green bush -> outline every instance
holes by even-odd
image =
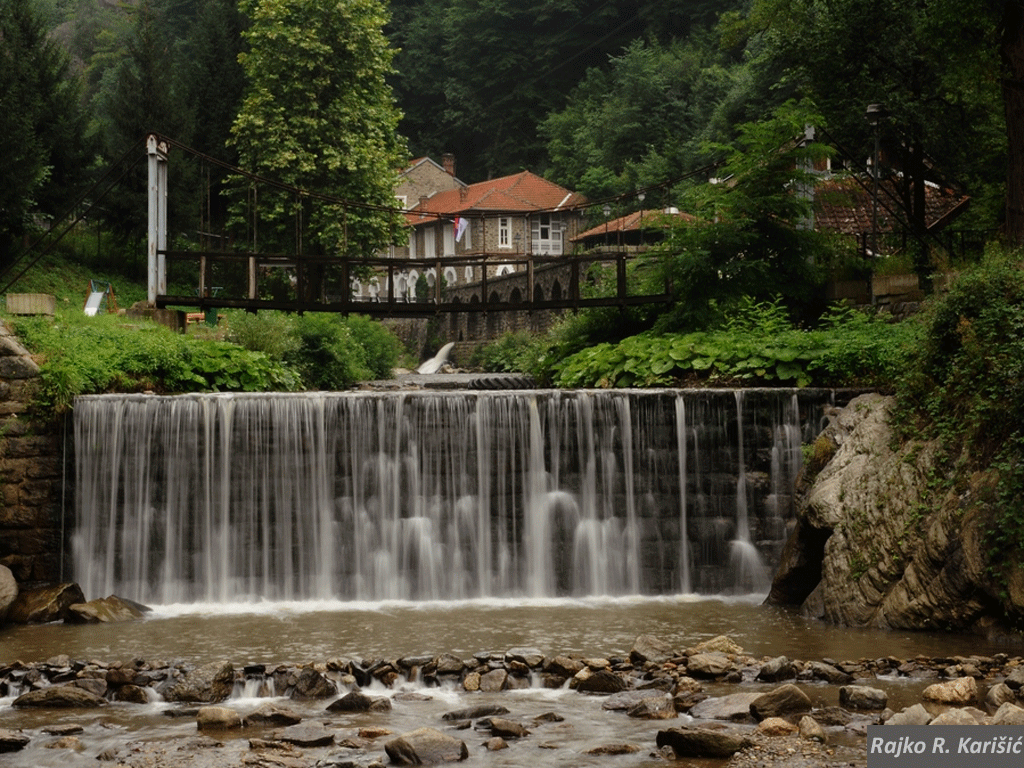
[[[528,364],[526,360],[536,344],[536,337],[528,332],[523,331],[505,333],[498,340],[478,347],[474,349],[469,361],[469,366],[486,372],[526,372]]]
[[[373,379],[384,379],[391,378],[403,349],[401,341],[381,323],[363,315],[350,315],[346,322],[348,329],[356,343],[363,347],[365,365]]]
[[[924,314],[925,328],[919,351],[907,371],[899,391],[897,418],[904,437],[940,438],[948,459],[959,466],[956,476],[970,477],[973,472],[994,473],[994,493],[984,500],[989,516],[985,536],[992,573],[1003,576],[1024,550],[1024,350],[1024,272],[1021,268],[1021,253],[988,253],[982,264],[960,275],[945,297],[932,303]]]
[[[912,323],[894,325],[856,311],[834,310],[820,329],[804,330],[791,325],[781,302],[753,302],[745,299],[720,329],[682,334],[643,333],[616,343],[598,344],[564,358],[553,355],[545,360],[551,380],[559,387],[636,387],[669,386],[690,383],[784,386],[869,386],[889,388],[914,342],[916,330]]]
[[[298,379],[289,369],[260,352],[253,352],[230,343],[205,341],[174,333],[164,327],[146,322],[126,322],[118,316],[106,315],[93,317],[70,313],[53,320],[46,318],[19,318],[11,322],[27,346],[42,357],[40,404],[57,412],[68,410],[77,395],[112,392],[154,391],[162,394],[198,391],[252,391],[297,389]]]
[[[264,352],[272,359],[281,360],[298,346],[298,341],[295,335],[291,316],[283,312],[269,311],[254,313],[236,311],[229,314],[226,322],[227,330],[226,339],[252,351]]]
[[[355,340],[349,329],[339,316],[314,313],[301,316],[295,319],[295,333],[299,344],[286,355],[286,359],[299,373],[306,388],[329,391],[349,388],[358,381],[372,376],[366,362],[366,352]]]

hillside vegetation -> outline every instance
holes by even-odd
[[[58,413],[70,407],[75,396],[82,394],[149,391],[162,394],[194,392],[330,390],[345,389],[362,380],[389,378],[403,351],[399,340],[382,325],[368,318],[315,314],[295,317],[272,311],[253,316],[237,310],[225,313],[216,327],[190,325],[188,334],[176,334],[161,325],[108,312],[89,318],[82,312],[91,278],[112,283],[116,302],[123,308],[146,298],[146,288],[125,275],[54,255],[34,267],[18,285],[26,292],[54,294],[59,302],[56,317],[3,317],[41,363],[40,408]]]

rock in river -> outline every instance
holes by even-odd
[[[466,743],[432,728],[421,728],[402,735],[385,744],[385,751],[392,762],[398,765],[417,765],[467,760],[469,754]]]
[[[104,706],[107,702],[103,698],[76,686],[60,685],[27,692],[13,701],[12,706],[17,707],[52,708],[91,708]]]

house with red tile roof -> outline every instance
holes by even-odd
[[[440,192],[455,190],[466,186],[455,174],[455,157],[450,154],[444,154],[441,165],[427,156],[415,159],[399,173],[399,177],[395,192],[399,207],[405,210],[416,206],[422,198],[429,198]]]
[[[417,158],[401,171],[396,189],[397,205],[404,210],[408,236],[408,245],[391,247],[389,255],[394,258],[420,260],[467,255],[487,257],[489,276],[498,276],[525,268],[514,262],[514,257],[537,256],[559,256],[571,250],[571,241],[584,226],[586,201],[584,197],[528,171],[473,184],[463,183],[455,174],[455,157],[445,154],[440,165],[428,157]],[[445,265],[443,275],[446,284],[452,286],[479,281],[483,277],[479,267]],[[397,293],[412,298],[421,272],[415,267],[404,271],[396,280]],[[387,291],[387,286],[374,277],[371,286],[354,285],[355,294],[373,297]],[[429,287],[435,286],[434,268],[423,270]]]
[[[696,217],[672,207],[663,210],[650,209],[633,212],[609,221],[582,232],[572,239],[573,244],[581,246],[585,250],[601,247],[608,247],[617,250],[642,248],[659,242],[664,239],[665,232],[674,225],[680,222],[696,222]]]
[[[503,256],[559,256],[570,251],[570,242],[582,228],[585,218],[586,198],[528,171],[421,196],[406,212],[406,221],[409,231],[408,258],[418,259],[466,255],[486,255],[493,266],[488,267],[489,276],[516,271],[516,264],[501,261]],[[481,276],[468,266],[460,270],[454,267],[445,268],[446,283],[452,285],[479,280]]]
[[[820,231],[827,231],[856,238],[863,253],[870,251],[873,231],[884,240],[894,235],[903,240],[906,236],[906,223],[909,218],[906,212],[904,181],[899,175],[889,175],[879,180],[878,200],[876,205],[872,179],[847,175],[823,179],[815,186],[813,206],[814,226]],[[925,183],[925,228],[930,233],[938,233],[967,210],[971,198],[949,186],[929,181]],[[897,244],[890,242],[890,247]]]

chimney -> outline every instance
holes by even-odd
[[[455,155],[451,153],[444,153],[442,156],[442,162],[444,170],[450,175],[454,177],[456,174],[456,164]]]

